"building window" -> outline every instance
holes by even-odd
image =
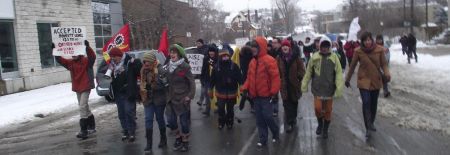
[[[113,34],[112,33],[111,24],[111,20],[110,9],[109,4],[102,3],[96,2],[92,2],[93,17],[94,23],[95,45],[97,51],[101,51],[103,47],[109,40]]]
[[[38,36],[40,55],[42,68],[45,68],[59,66],[58,62],[57,64],[55,58],[52,54],[52,49],[51,47],[52,43],[51,28],[53,27],[57,27],[60,25],[57,23],[37,23]]]
[[[11,21],[2,21],[0,19],[0,56],[1,60],[0,58],[1,65],[0,63],[1,68],[0,73],[5,73],[9,72],[18,71],[17,57],[16,52],[15,39],[14,35],[13,22]]]

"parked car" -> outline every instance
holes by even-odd
[[[98,66],[96,77],[97,86],[96,87],[96,91],[99,96],[103,96],[108,102],[113,102],[114,100],[114,94],[111,86],[112,78],[108,76],[105,75],[108,69],[108,65],[104,59],[99,60],[101,61]],[[149,51],[147,50],[143,51],[133,51],[127,52],[131,57],[142,60],[144,52]],[[158,61],[163,62],[165,62],[165,58],[166,59],[162,53],[160,53],[157,56]],[[138,77],[138,86],[140,82],[140,77]]]

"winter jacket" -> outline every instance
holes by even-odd
[[[274,58],[276,58],[280,55],[281,51],[281,48],[275,49],[276,48],[272,48],[269,52],[268,50],[268,54]]]
[[[258,55],[251,60],[248,70],[247,74],[247,78],[241,90],[248,90],[250,98],[261,97],[271,97],[279,93],[280,87],[280,79],[279,70],[277,65],[276,60],[267,54],[267,42],[265,38],[261,37],[256,37],[256,41],[259,46],[259,50]]]
[[[338,46],[339,46],[337,50],[337,53],[339,57],[342,69],[344,70],[347,64],[347,60],[346,56],[344,52],[343,45],[342,41],[338,40]]]
[[[213,58],[210,57],[209,54],[206,54],[204,57],[203,61],[202,68],[200,76],[200,81],[202,85],[202,86],[207,84],[210,83],[211,78],[211,74],[212,68],[218,60],[218,53],[219,52],[215,51],[215,57]]]
[[[115,96],[120,93],[120,94],[124,94],[129,98],[127,99],[133,100],[137,98],[139,89],[137,82],[140,72],[142,65],[141,61],[138,59],[134,59],[130,56],[128,54],[124,54],[125,56],[123,66],[125,70],[116,76],[113,76],[112,82],[111,83],[113,90]]]
[[[189,104],[186,105],[185,97],[189,97],[192,101],[193,97],[194,99],[196,87],[193,74],[192,74],[190,66],[186,62],[182,62],[171,74],[168,70],[168,64],[166,67],[168,83],[169,83],[169,95],[168,93],[169,102],[177,115],[187,111],[189,108]]]
[[[408,41],[406,36],[402,36],[399,41],[401,44],[402,48],[407,48],[407,43]]]
[[[142,68],[140,73],[141,77],[140,87],[141,93],[142,102],[144,106],[150,105],[151,104],[160,105],[164,105],[168,102],[167,99],[168,89],[167,76],[166,78],[167,72],[164,70],[162,65],[158,64],[156,73],[153,73],[146,69]]]
[[[242,75],[240,70],[237,64],[234,63],[230,60],[226,61],[219,61],[219,63],[214,67],[211,78],[210,88],[216,90],[215,92],[215,96],[219,99],[236,99],[238,91],[238,86],[242,84]]]
[[[314,51],[314,46],[316,45],[312,44],[307,46],[306,44],[303,48],[303,50],[305,57],[308,57],[309,58]]]
[[[240,66],[242,74],[243,74],[242,79],[242,81],[246,81],[247,77],[248,70],[249,66],[250,63],[253,58],[252,53],[246,53],[241,51],[239,57]]]
[[[95,62],[96,58],[96,55],[92,48],[88,47],[86,47],[87,58],[83,56],[81,56],[79,60],[74,60],[64,59],[63,57],[57,56],[56,57],[57,62],[70,71],[70,73],[72,81],[72,91],[77,92],[82,92],[87,91],[94,88],[95,87],[94,80],[93,66]]]
[[[308,88],[309,81],[312,80],[311,89],[314,96],[319,97],[327,98],[336,97],[342,97],[344,83],[343,79],[342,70],[338,56],[330,50],[330,52],[326,54],[323,54],[319,52],[314,53],[307,68],[306,73],[303,79],[301,84],[301,88],[302,92],[307,92]],[[322,38],[321,42],[329,40],[328,39]]]
[[[360,46],[358,42],[350,41],[349,41],[345,43],[344,48],[347,58],[352,58],[354,54],[356,48]]]
[[[417,40],[416,39],[413,35],[409,35],[407,38],[407,43],[408,49],[416,49]]]
[[[283,100],[296,101],[302,96],[301,90],[299,85],[301,82],[305,73],[305,69],[303,61],[298,56],[294,55],[291,59],[292,60],[287,61],[281,57],[278,57],[277,60],[281,81],[281,96]]]
[[[346,81],[350,81],[354,71],[359,62],[359,66],[357,80],[357,87],[361,89],[372,90],[379,90],[383,85],[381,76],[378,70],[380,67],[389,80],[390,78],[390,73],[388,68],[386,59],[383,47],[377,45],[373,49],[367,52],[361,48],[357,48],[354,55],[353,60],[349,67],[349,70],[346,77]]]

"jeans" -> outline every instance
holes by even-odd
[[[267,98],[258,97],[253,99],[256,113],[256,121],[259,135],[260,143],[265,144],[267,144],[268,136],[268,127],[271,131],[274,139],[278,139],[279,137],[279,127],[278,125],[275,121],[274,117],[272,117],[273,107],[273,105],[274,104],[270,103],[270,98],[266,97]]]
[[[166,104],[160,105],[156,105],[152,103],[148,104],[150,105],[144,106],[145,118],[145,125],[146,129],[153,129],[153,121],[155,116],[156,118],[156,120],[158,124],[159,129],[165,128],[164,112]]]
[[[135,122],[136,114],[136,104],[135,100],[130,100],[126,94],[123,94],[119,93],[115,95],[116,104],[118,109],[118,115],[122,129],[126,132],[131,135],[134,135],[136,128],[136,120]]]
[[[173,112],[173,108],[168,108],[168,110],[171,110],[170,115],[168,118],[168,127],[172,130],[178,130],[179,125],[181,126],[181,130],[182,136],[186,136],[189,135],[190,131],[189,126],[189,118],[190,112],[188,111],[185,112],[180,114],[178,117],[175,112],[174,110]],[[178,125],[178,121],[179,119],[179,123]]]
[[[362,100],[363,105],[362,106],[364,121],[364,123],[367,130],[369,126],[369,125],[373,125],[374,122],[376,117],[377,109],[377,105],[379,94],[379,90],[372,90],[360,89],[360,92]]]
[[[298,101],[291,101],[288,99],[283,101],[283,105],[285,113],[285,121],[288,125],[292,125],[296,124],[296,120],[298,112]]]
[[[200,98],[199,102],[202,103],[204,101],[205,101],[206,107],[205,112],[210,112],[211,105],[211,101],[209,95],[209,83],[205,83],[207,84],[202,85],[201,89]]]
[[[219,125],[224,125],[225,123],[228,125],[232,125],[234,120],[234,106],[236,103],[236,99],[218,99],[218,108],[219,120],[218,118]]]

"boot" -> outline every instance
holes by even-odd
[[[328,138],[328,130],[330,123],[330,121],[325,120],[323,132],[323,138],[326,139]]]
[[[123,130],[122,132],[122,136],[121,140],[124,141],[128,140],[129,136],[129,135],[127,130]]]
[[[233,127],[233,122],[234,124],[233,119],[229,119],[228,121],[227,119],[226,125],[228,130],[232,129]]]
[[[129,139],[128,137],[129,142],[133,143],[136,139],[134,130],[133,132],[130,132],[129,135]]]
[[[182,142],[182,145],[180,151],[183,152],[187,152],[189,150],[189,146],[188,142]]]
[[[95,118],[93,114],[89,116],[88,119],[88,127],[87,125],[88,134],[92,134],[96,132],[96,129]]]
[[[180,137],[178,138],[176,138],[175,142],[173,146],[174,146],[174,150],[177,151],[181,149],[182,145],[182,138]]]
[[[318,126],[316,130],[316,134],[319,135],[321,135],[323,127],[323,118],[318,118]]]
[[[147,154],[152,152],[152,144],[153,136],[152,138],[153,133],[153,129],[146,129],[146,136],[147,144],[145,150],[143,151]]]
[[[163,148],[167,146],[167,139],[166,132],[166,128],[162,128],[161,130],[160,128],[160,142],[158,146],[159,148]]]
[[[80,121],[79,120],[81,130],[80,131],[76,136],[76,137],[81,139],[84,140],[88,138],[87,125],[87,119],[85,118],[81,118]]]

